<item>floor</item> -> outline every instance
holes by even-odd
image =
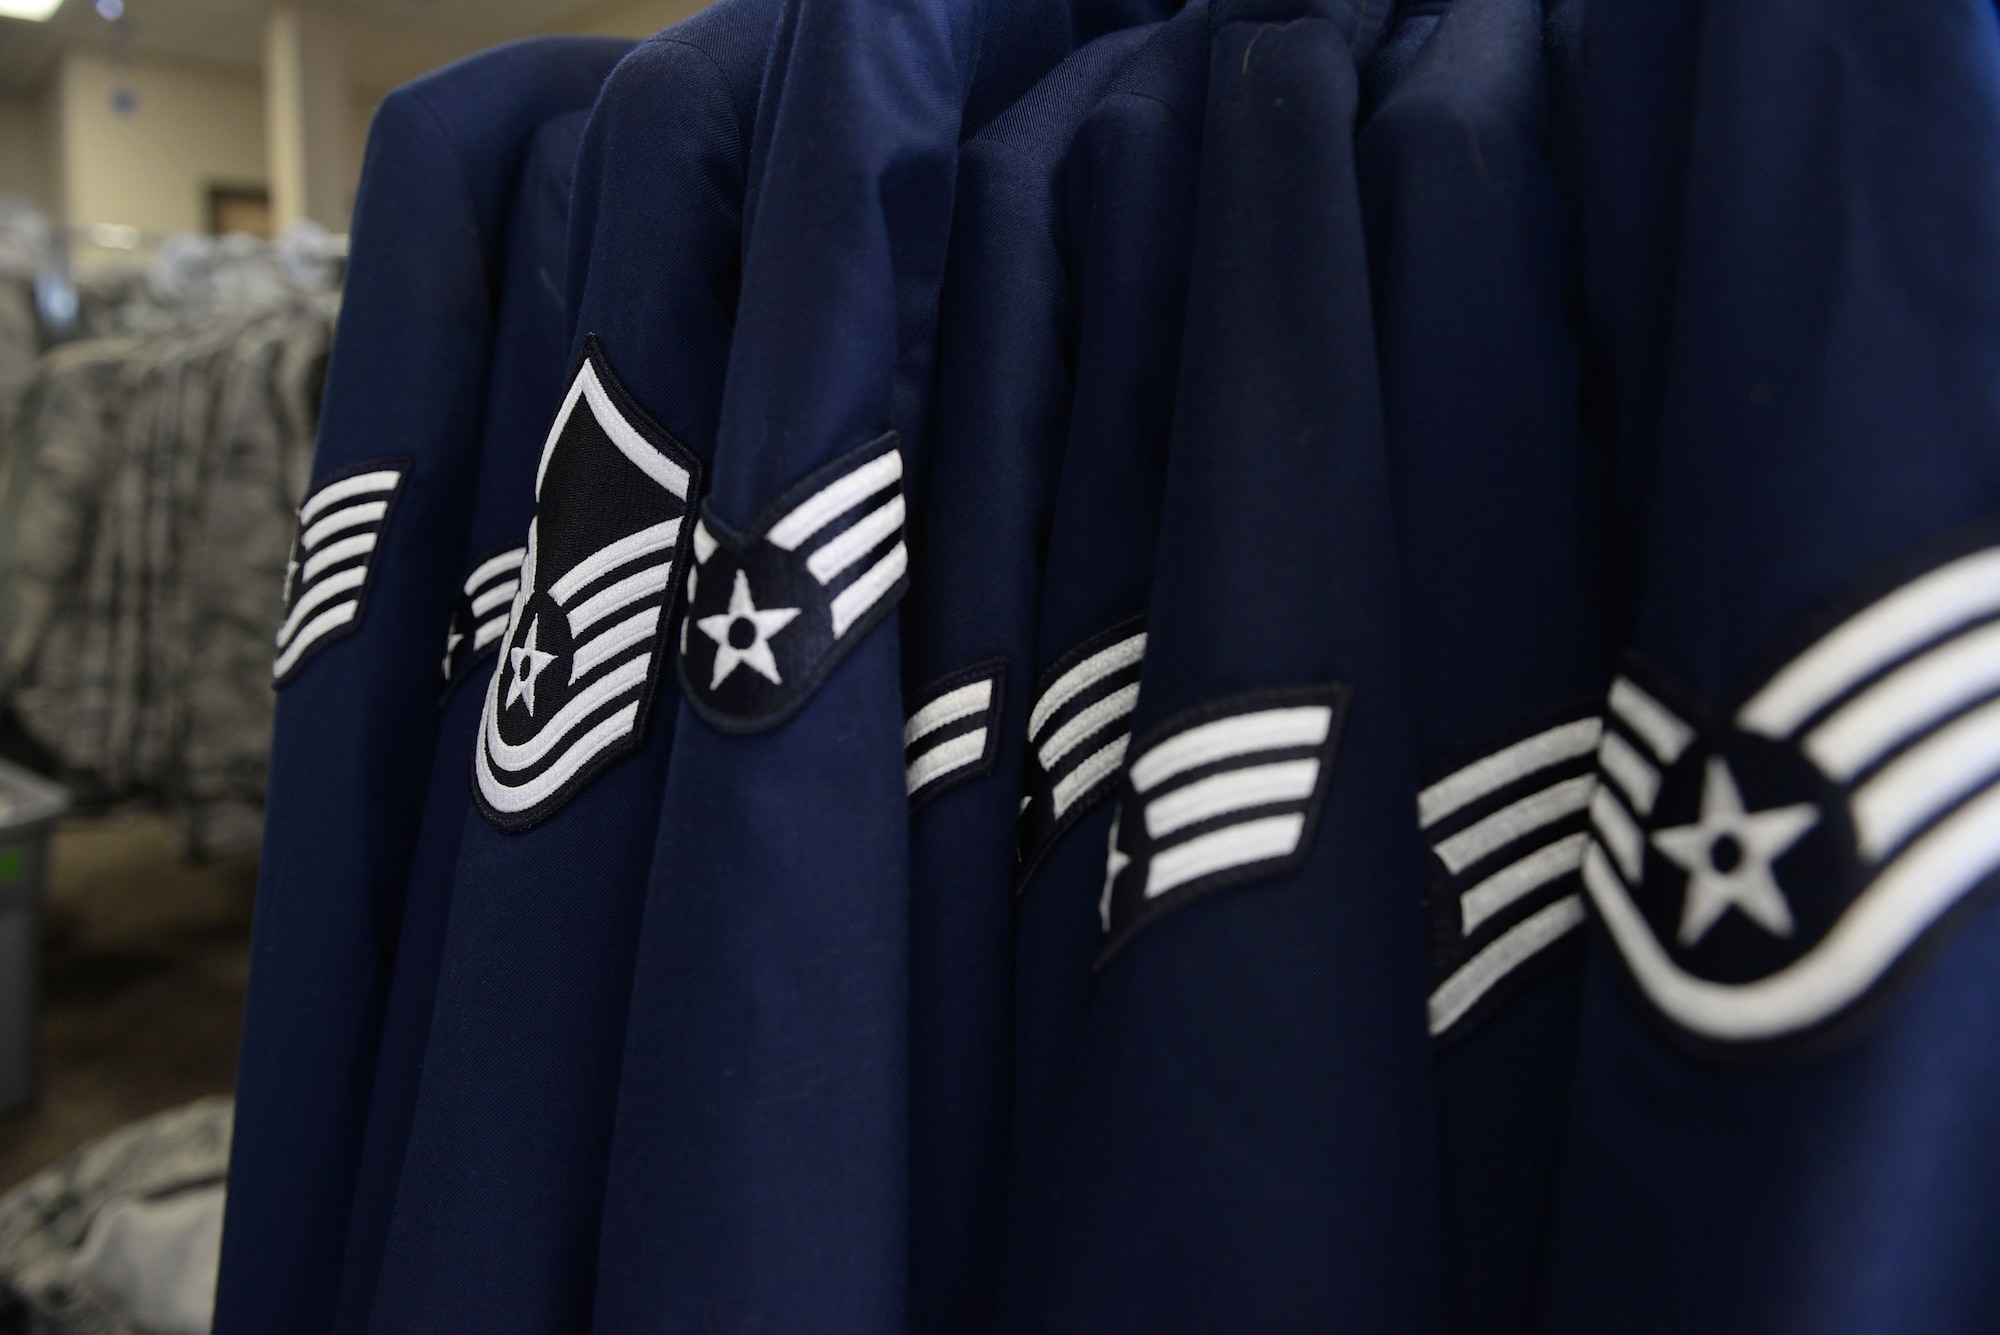
[[[139,812],[69,819],[57,828],[52,851],[44,952],[44,1047],[41,1100],[27,1114],[0,1120],[0,1191],[94,1138],[143,1116],[234,1087],[237,1037],[246,981],[256,866],[253,853],[192,865],[180,861],[172,828],[165,819]]]

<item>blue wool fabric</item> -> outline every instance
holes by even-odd
[[[1645,499],[1647,521],[1627,680],[1611,697],[1606,726],[1657,718],[1658,797],[1613,787],[1592,894],[1603,923],[1588,976],[1545,1328],[1556,1331],[1760,1332],[1975,1331],[2000,1324],[1995,1201],[2000,1179],[1989,1111],[2000,1097],[2000,920],[1991,905],[1996,747],[1975,745],[1992,701],[1963,693],[1982,673],[1960,659],[1947,700],[1922,673],[1990,627],[1993,585],[1922,582],[1992,554],[2000,505],[2000,291],[1990,277],[2000,259],[2000,22],[1987,4],[1606,3],[1592,7],[1591,175],[1622,191],[1633,169],[1615,131],[1663,126],[1643,156],[1683,164],[1684,192],[1615,194],[1589,223],[1661,281],[1632,312],[1625,287],[1590,298],[1616,318],[1607,375],[1654,391],[1619,397],[1625,494]],[[1687,840],[1734,806],[1761,871],[1719,881],[1741,849]],[[1816,969],[1839,941],[1897,948],[1860,971]],[[1853,752],[1854,721],[1894,696],[1897,728]],[[1639,35],[1663,27],[1692,37],[1664,68]],[[1892,927],[1881,910],[1914,900],[1924,911]],[[1900,606],[1903,623],[1858,618]]]
[[[1091,962],[1100,943],[1097,904],[1109,821],[1109,779],[1079,792],[1054,824],[1051,795],[1033,783],[1042,751],[1067,720],[1047,714],[1031,742],[1024,721],[1069,671],[1083,669],[1089,685],[1076,704],[1085,711],[1111,699],[1102,726],[1077,739],[1056,764],[1068,774],[1130,733],[1130,706],[1118,697],[1138,678],[1135,664],[1098,676],[1085,666],[1100,652],[1142,648],[1143,620],[1152,574],[1178,364],[1193,228],[1203,94],[1206,84],[1207,4],[1201,0],[1164,24],[1121,70],[1078,134],[1063,174],[1066,240],[1076,304],[1070,335],[1073,389],[1058,429],[1064,434],[1060,472],[1042,540],[1039,606],[1027,642],[1033,647],[1019,675],[1026,757],[1012,804],[1021,858],[1005,865],[1015,881],[1013,1090],[999,1324],[1008,1330],[1028,1311],[1027,1279],[1037,1272],[1035,1225],[1048,1185],[1048,1156],[1072,1048],[1091,987]]]
[[[631,1333],[709,1326],[869,1331],[901,1328],[907,1302],[908,851],[897,618],[900,581],[876,586],[869,618],[817,655],[808,680],[787,667],[785,717],[727,718],[720,682],[739,692],[763,680],[689,627],[680,660],[685,689],[709,701],[697,717],[693,695],[676,732],[634,985],[599,1283],[598,1328]],[[758,115],[738,322],[721,416],[713,487],[701,510],[705,532],[736,535],[873,449],[886,470],[919,451],[933,377],[937,291],[947,237],[963,108],[985,5],[966,0],[796,0],[787,4]],[[907,546],[892,532],[866,562],[871,578],[907,567]],[[771,595],[738,567],[733,580],[746,597]],[[718,566],[695,568],[714,593],[729,582]],[[701,546],[697,561],[737,559]],[[899,520],[900,500],[870,514]]]
[[[439,637],[459,588],[484,424],[499,295],[506,278],[507,219],[531,140],[552,115],[587,106],[629,42],[551,37],[506,46],[427,76],[385,98],[369,136],[345,292],[324,401],[314,478],[393,458],[407,471],[376,549],[364,610],[347,635],[330,640],[285,683],[278,702],[216,1319],[219,1332],[326,1331],[331,1323],[387,994],[439,719]]]
[[[1070,279],[1079,256],[1069,237],[1065,164],[1076,128],[1150,28],[1107,35],[1071,57],[964,147],[955,213],[940,309],[940,377],[924,494],[914,523],[913,580],[903,643],[907,732],[921,727],[921,702],[959,685],[963,674],[997,668],[994,698],[978,719],[977,751],[953,769],[943,769],[945,732],[925,733],[905,745],[911,798],[911,974],[910,1329],[958,1331],[980,1324],[990,1310],[1007,1151],[1011,964],[1017,814],[1041,569],[1074,381],[1077,303]]]
[[[365,1331],[423,1070],[462,831],[470,804],[473,743],[496,646],[451,639],[477,631],[476,621],[448,624],[436,643],[441,663],[437,681],[444,703],[410,878],[376,1067],[335,1322],[336,1332]],[[579,110],[551,120],[534,138],[509,215],[506,275],[501,295],[484,439],[481,445],[464,570],[469,577],[522,543],[533,508],[535,472],[547,427],[563,397],[568,336],[563,282],[569,201],[578,147],[589,113]],[[503,619],[504,606],[485,615]]]
[[[1553,168],[1541,5],[1536,0],[1457,0],[1445,14],[1416,20],[1432,30],[1358,136],[1356,155],[1374,284],[1387,441],[1396,484],[1410,646],[1411,695],[1427,801],[1433,946],[1431,1026],[1437,1051],[1451,1329],[1470,1333],[1532,1330],[1573,1057],[1584,914],[1579,869],[1597,711],[1609,677],[1609,624],[1594,544],[1595,460],[1586,458],[1579,417],[1581,352],[1572,215]],[[1546,793],[1575,795],[1470,866],[1449,840],[1501,808]],[[1475,764],[1517,758],[1492,791],[1455,808]]]
[[[589,1326],[595,1255],[634,944],[674,712],[670,670],[661,673],[644,741],[524,833],[499,830],[477,809],[465,815],[426,1059],[370,1329],[376,1331],[576,1330]],[[767,0],[732,0],[641,45],[608,80],[580,149],[570,223],[569,310],[578,339],[590,335],[640,409],[703,457],[712,450],[732,326],[748,136],[777,6]]]
[[[1189,303],[1142,682],[1101,907],[1109,928],[1079,1039],[1040,1227],[1048,1261],[1021,1324],[1032,1330],[1432,1330],[1441,1324],[1437,1180],[1417,838],[1408,814],[1415,768],[1404,670],[1392,482],[1383,436],[1367,270],[1352,157],[1358,62],[1374,44],[1373,24],[1340,7],[1262,3],[1215,8]],[[1312,811],[1217,827],[1221,842],[1156,857],[1149,844],[1189,821],[1146,795],[1267,734],[1316,737],[1316,764],[1287,760],[1282,781],[1313,775]],[[1242,835],[1268,851],[1272,834],[1286,838],[1284,858],[1246,863]],[[1242,810],[1183,788],[1183,812]],[[1220,880],[1189,874],[1219,850]]]

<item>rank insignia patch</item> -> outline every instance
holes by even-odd
[[[486,817],[502,829],[525,830],[558,809],[600,770],[639,745],[668,637],[661,634],[686,557],[688,512],[700,480],[698,459],[640,409],[619,384],[594,337],[586,346],[541,456],[536,485],[536,510],[500,644],[500,661],[489,683],[475,755],[475,796]],[[489,589],[510,578],[489,571]]]
[[[311,490],[299,510],[299,529],[287,571],[283,621],[276,638],[277,656],[273,666],[274,687],[286,686],[313,655],[359,627],[379,546],[409,467],[407,460],[383,460],[352,466],[324,479]]]
[[[913,808],[966,781],[990,771],[996,761],[1006,662],[997,658],[954,673],[925,688],[913,700],[904,732],[908,794]]]
[[[1038,681],[1029,716],[1026,792],[1019,815],[1020,887],[1024,886],[1061,837],[1114,789],[1129,747],[1131,717],[1137,705],[1147,636],[1143,617],[1135,617],[1081,643],[1063,654]]]
[[[1536,963],[1558,957],[1558,947],[1578,943],[1586,914],[1578,876],[1588,838],[1586,813],[1595,787],[1596,758],[1604,726],[1594,712],[1575,711],[1556,720],[1545,720],[1448,764],[1418,795],[1418,815],[1430,852],[1427,895],[1432,941],[1432,990],[1428,1005],[1432,1037],[1448,1042],[1468,1034],[1503,1005],[1516,986],[1534,976]]]
[[[727,528],[706,506],[694,534],[695,564],[687,579],[689,611],[681,629],[681,680],[687,699],[702,719],[723,733],[750,733],[777,725],[802,706],[819,684],[897,602],[909,583],[901,457],[893,431],[834,461],[785,493],[742,534]]]
[[[1612,686],[1584,877],[1592,902],[1637,989],[1667,1021],[1698,1042],[1738,1046],[1788,1038],[1830,1023],[1863,998],[1918,940],[2000,867],[2000,548],[1991,547],[1945,562],[1846,608],[1727,712],[1710,713],[1636,661]]]
[[[1101,968],[1145,926],[1210,892],[1292,871],[1310,857],[1351,692],[1342,684],[1255,692],[1193,710],[1171,719],[1137,741],[1118,788],[1118,808],[1112,824],[1100,916],[1106,939],[1097,963]]]
[[[476,664],[495,651],[507,627],[511,608],[519,589],[521,568],[527,555],[526,547],[516,547],[496,553],[477,563],[464,582],[447,631],[442,673],[447,690],[464,677]]]

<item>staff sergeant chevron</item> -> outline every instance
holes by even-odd
[[[1612,689],[1584,883],[1624,965],[1649,1003],[1695,1042],[1737,1046],[1781,1039],[1837,1021],[1960,902],[2000,871],[2000,547],[1986,546],[1885,581],[1837,606],[1799,651],[1753,686],[1732,711],[1712,713],[1675,690],[1663,675],[1636,659]]]

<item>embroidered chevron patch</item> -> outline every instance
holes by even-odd
[[[1350,694],[1344,685],[1332,683],[1320,687],[1253,692],[1178,715],[1136,742],[1120,785],[1118,810],[1112,827],[1100,913],[1106,940],[1098,961],[1100,968],[1146,926],[1194,900],[1219,889],[1282,874],[1300,865],[1310,855]]]
[[[1114,790],[1130,741],[1130,719],[1139,698],[1140,676],[1147,640],[1143,617],[1134,617],[1075,646],[1054,662],[1037,684],[1029,717],[1026,793],[1020,813],[1020,883],[1023,887],[1063,835]]]
[[[496,651],[507,626],[512,605],[520,586],[520,572],[527,555],[526,546],[518,546],[496,553],[477,563],[465,579],[447,631],[445,652],[441,667],[447,689],[456,684],[479,662]]]
[[[273,685],[282,688],[295,678],[309,658],[359,628],[380,545],[410,466],[408,460],[392,459],[353,465],[318,482],[299,509],[299,530],[287,571],[283,622],[275,640],[278,652],[273,667]]]
[[[1639,992],[1666,1020],[1696,1042],[1737,1046],[1773,1042],[1833,1023],[1867,995],[1913,946],[2000,870],[2000,547],[1988,546],[1876,584],[1820,619],[1795,652],[1725,709],[1711,709],[1635,658],[1611,689],[1584,879],[1595,908]]]
[[[1587,811],[1595,785],[1596,756],[1604,727],[1594,712],[1537,725],[1453,763],[1419,794],[1418,814],[1431,854],[1427,900],[1431,920],[1433,989],[1429,1001],[1429,1031],[1440,1040],[1453,1040],[1477,1028],[1560,944],[1578,941],[1586,913],[1578,877],[1586,840]]]
[[[689,612],[681,630],[681,678],[685,694],[699,716],[721,732],[749,733],[775,726],[798,710],[830,672],[898,602],[909,581],[901,461],[896,434],[890,432],[822,468],[780,497],[741,534],[725,526],[706,505],[694,535],[695,566],[687,578]]]
[[[928,686],[913,699],[904,734],[908,792],[913,808],[964,782],[990,771],[997,758],[1006,661],[996,658],[952,674]]]

